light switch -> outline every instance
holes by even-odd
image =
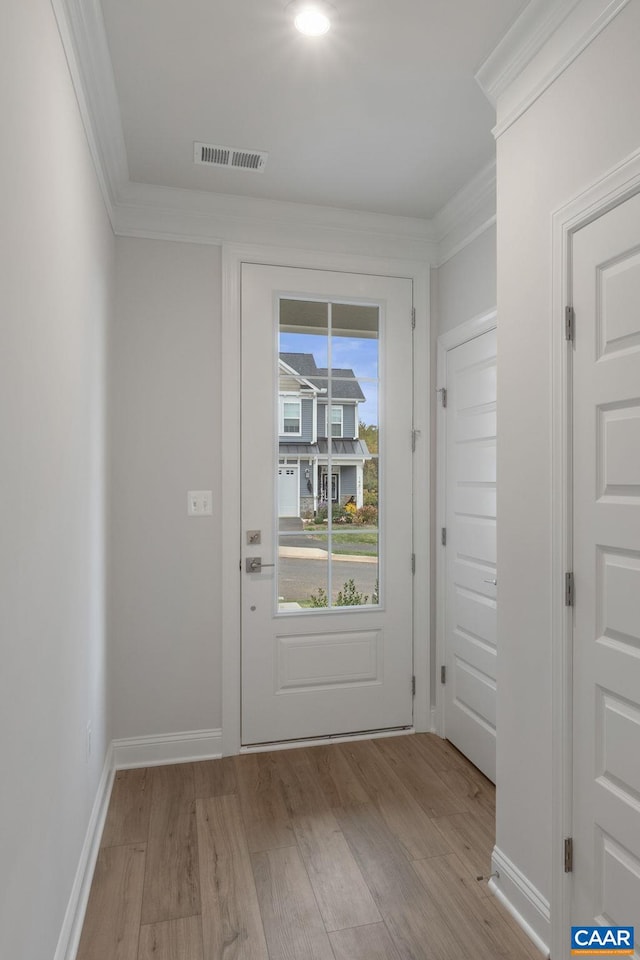
[[[188,516],[196,517],[212,515],[212,491],[208,490],[202,490],[198,491],[188,491]]]

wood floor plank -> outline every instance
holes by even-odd
[[[402,960],[457,960],[469,954],[469,945],[462,942],[446,924],[426,895],[422,884],[378,809],[372,805],[344,809],[337,814],[338,820],[371,891],[378,908]]]
[[[433,734],[419,734],[410,738],[427,762],[438,774],[443,781],[460,799],[465,801],[468,809],[482,809],[490,818],[495,818],[495,785],[490,781],[465,757],[447,741]]]
[[[219,759],[197,762],[193,763],[195,787],[195,798],[200,799],[237,793],[237,781],[234,757],[224,757]]]
[[[505,951],[505,958],[516,960],[541,960],[541,953],[519,925],[493,895],[489,894],[487,901],[487,908],[495,913],[504,928],[502,936],[507,947]]]
[[[384,923],[373,924],[373,925],[348,929],[330,933],[330,940],[335,956],[335,960],[400,960],[400,956],[390,936]]]
[[[297,847],[288,847],[252,854],[252,861],[257,891],[269,952],[270,960],[334,960],[334,955],[308,877]]]
[[[451,790],[444,781],[428,763],[411,735],[392,738],[383,738],[373,741],[375,747],[381,754],[407,789],[429,817],[435,817],[464,812],[468,809],[464,799]]]
[[[101,846],[108,846],[124,844],[146,843],[148,834],[151,799],[151,769],[144,768],[116,772],[106,820],[101,841]]]
[[[369,798],[363,786],[346,759],[337,749],[335,745],[322,745],[307,749],[308,758],[314,770],[317,781],[326,799],[331,807],[340,807],[369,803]]]
[[[249,755],[212,761],[121,772],[115,781],[77,960],[376,960],[457,960],[472,953],[479,960],[538,960],[538,951],[475,875],[489,873],[495,826],[495,788],[447,742],[430,734]]]
[[[371,740],[339,745],[340,749],[358,776],[371,801],[377,806],[390,829],[400,842],[408,859],[421,859],[451,852],[451,848],[441,833],[436,830],[431,820],[377,750]]]
[[[439,773],[449,770],[455,767],[465,770],[470,765],[468,760],[448,741],[435,734],[430,733],[414,734],[416,744],[423,752],[430,766]]]
[[[463,801],[468,809],[473,809],[487,817],[491,820],[495,820],[495,786],[478,770],[470,765],[466,768],[461,766],[455,766],[450,769],[439,774],[444,783]]]
[[[507,957],[511,960],[528,960],[494,909],[490,900],[473,891],[469,884],[460,882],[460,861],[455,855],[451,857],[439,857],[413,862],[413,866],[433,904],[449,926],[454,928],[464,941],[473,944],[474,954],[480,960],[493,960],[497,957]]]
[[[202,893],[202,919],[204,960],[268,960],[265,937],[257,899],[254,879],[238,797],[229,795],[196,800],[198,840],[200,859],[200,882]]]
[[[139,931],[145,867],[145,846],[140,844],[105,847],[99,852],[76,960],[137,960]]]
[[[482,812],[471,810],[465,813],[435,819],[431,821],[448,844],[451,852],[456,853],[462,862],[473,875],[483,875],[488,876],[491,872],[491,857],[495,841],[493,825]]]
[[[332,811],[316,779],[306,750],[291,750],[278,753],[277,763],[288,813],[303,861],[308,873],[326,929],[330,931],[378,922],[381,918],[368,888]]]
[[[202,928],[200,916],[194,916],[141,927],[139,947],[137,960],[203,960]]]
[[[234,758],[239,794],[249,850],[253,853],[265,850],[294,845],[296,841],[283,798],[281,785],[273,753],[256,753],[238,756]]]
[[[199,889],[193,764],[187,763],[153,768],[152,795],[142,914],[142,924],[149,924],[200,914],[200,898]]]
[[[445,861],[447,869],[446,877],[448,884],[458,890],[460,898],[472,897],[483,901],[492,896],[488,889],[488,881],[477,881],[477,874],[470,870],[469,866],[464,864],[457,854],[450,854],[440,858],[432,858],[432,860]],[[432,861],[414,861],[414,864],[419,863],[425,864]]]

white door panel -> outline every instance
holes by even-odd
[[[496,436],[496,409],[486,412],[478,411],[474,412],[472,416],[464,417],[461,416],[457,425],[458,434],[458,439],[461,443],[468,440],[475,440],[479,437],[487,437],[492,438]],[[491,442],[488,445],[490,451]]]
[[[496,673],[496,559],[496,331],[491,331],[450,351],[447,356],[446,547],[445,663],[446,667],[445,704],[445,735],[491,779],[495,781]]]
[[[255,744],[408,726],[412,724],[412,466],[411,443],[412,409],[412,283],[408,280],[246,264],[242,268],[242,744]],[[351,556],[354,536],[363,528],[333,519],[333,511],[357,495],[357,470],[366,490],[377,486],[379,517],[369,522],[364,558]],[[359,404],[353,436],[346,436],[348,407],[343,409],[340,438],[327,438],[320,405],[340,406],[341,401]],[[278,470],[294,459],[298,523],[278,524],[278,504],[291,514],[294,486],[288,499],[277,487]],[[278,417],[279,390],[290,402],[288,423]],[[380,450],[363,463],[362,445],[367,436]],[[265,565],[260,572],[246,572],[246,559],[259,556]],[[336,605],[349,594],[351,580],[358,599],[351,605]],[[259,546],[245,544],[248,531],[261,531]],[[327,470],[338,479],[334,491],[326,482]],[[362,424],[377,425],[374,440]],[[327,497],[337,496],[341,503],[327,503]]]
[[[488,517],[457,516],[455,527],[455,534],[458,557],[470,562],[485,564],[490,561],[495,567],[496,559],[496,542],[495,519]]]
[[[461,631],[479,638],[489,647],[496,649],[496,627],[497,623],[495,599],[482,594],[480,591],[488,589],[489,585],[482,587],[484,580],[482,574],[487,571],[476,571],[474,579],[467,574],[466,580],[476,587],[472,590],[457,586],[454,597],[453,620],[453,630]]]
[[[573,359],[574,561],[575,593],[573,660],[574,746],[574,845],[573,924],[608,923],[640,927],[640,254],[640,196],[635,196],[579,231],[574,237],[573,282],[576,335]]]
[[[482,432],[478,431],[479,435],[461,439],[457,438],[457,475],[464,478],[463,484],[496,483],[496,450],[495,437],[486,441]],[[495,418],[490,428],[495,430]],[[463,427],[469,428],[469,424],[463,422]]]

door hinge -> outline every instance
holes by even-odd
[[[565,339],[570,342],[574,342],[575,338],[575,312],[573,306],[565,306]]]
[[[417,442],[421,435],[421,431],[416,429],[412,429],[411,434],[411,446],[412,452],[415,452],[417,444]]]
[[[441,530],[441,542],[442,546],[446,546],[447,542],[447,530],[444,526]]]
[[[565,606],[569,607],[573,607],[575,603],[575,595],[574,574],[571,572],[565,572]]]
[[[447,388],[439,388],[437,392],[439,392],[441,396],[442,407],[445,408],[447,407]]]
[[[411,311],[411,323],[412,329],[415,329],[416,325],[416,310],[414,306]]]
[[[412,692],[412,696],[415,696],[416,692],[416,678],[415,676],[416,675],[412,676],[412,687],[411,685]]]
[[[564,872],[569,873],[573,872],[573,838],[569,837],[564,839]]]
[[[412,574],[415,574],[416,570],[416,558],[415,553],[412,553],[411,558],[411,566]]]
[[[440,671],[440,681],[442,685],[446,684],[446,666],[442,664]]]

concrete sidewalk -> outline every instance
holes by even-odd
[[[322,560],[326,560],[328,556],[328,552],[319,548],[295,547],[287,547],[279,546],[279,557],[289,559]],[[337,554],[333,553],[330,558],[335,561],[366,563],[378,564],[378,557],[374,556],[357,554]]]

